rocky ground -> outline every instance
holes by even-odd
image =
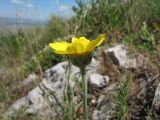
[[[92,120],[111,120],[109,119],[117,120],[119,119],[119,115],[122,105],[127,107],[126,111],[123,115],[125,120],[160,120],[160,64],[160,59],[156,58],[152,61],[147,57],[143,55],[139,54],[132,54],[126,46],[122,45],[116,45],[112,47],[98,53],[96,55],[92,60],[91,64],[87,66],[88,93],[89,108],[90,118]],[[50,68],[45,71],[41,82],[25,96],[14,102],[10,108],[6,112],[4,116],[7,118],[11,117],[16,114],[18,114],[18,111],[24,111],[19,114],[20,116],[29,115],[37,115],[43,118],[52,119],[58,119],[57,115],[58,116],[61,112],[61,104],[63,104],[63,93],[65,84],[66,74],[65,74],[68,67],[68,62],[62,62]],[[79,104],[82,100],[82,96],[79,87],[78,89],[77,81],[80,81],[79,76],[79,68],[71,65],[71,85],[73,89],[74,93],[74,100],[76,104],[77,110],[77,115],[80,110]],[[23,87],[38,79],[38,76],[32,72],[24,81],[19,84],[19,88]],[[126,83],[124,79],[129,73],[129,79]],[[126,101],[124,104],[120,104],[121,100]],[[123,97],[117,98],[117,94]],[[80,118],[76,118],[77,120]]]

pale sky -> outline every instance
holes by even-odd
[[[44,20],[48,19],[48,17],[52,14],[53,14],[65,17],[69,17],[74,15],[74,12],[72,10],[72,6],[75,6],[76,4],[74,0],[0,0],[0,17],[15,17],[26,18],[40,20]]]

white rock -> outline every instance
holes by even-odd
[[[8,110],[5,114],[4,117],[11,116],[14,114],[15,114],[15,112],[21,109],[25,108],[26,109],[29,105],[29,98],[25,96],[25,97],[22,98],[13,103],[13,104]]]
[[[44,72],[44,76],[42,82],[35,88],[28,93],[25,97],[21,99],[16,101],[9,109],[10,109],[10,111],[23,109],[21,108],[25,107],[26,108],[24,112],[22,112],[27,114],[27,113],[31,114],[38,113],[43,113],[43,109],[45,111],[51,105],[49,105],[51,101],[55,106],[56,103],[56,99],[60,102],[61,103],[63,104],[63,95],[65,84],[65,80],[67,79],[66,75],[67,73],[66,71],[68,67],[68,62],[61,62],[54,66]],[[89,75],[92,74],[94,70],[94,72],[97,65],[97,61],[94,59],[93,58],[91,64],[87,66],[87,76],[90,76],[91,84],[94,84],[100,87],[101,86],[103,86],[107,84],[109,80],[108,76],[102,76],[99,74],[97,74]],[[80,69],[72,65],[71,66],[71,79],[73,79],[74,80],[70,80],[71,86],[72,88],[75,84],[75,82],[79,77]],[[34,79],[37,77],[32,74],[31,74],[25,81],[23,85],[29,82],[31,81],[29,79]],[[56,110],[60,111],[59,110],[60,107],[57,105],[50,111],[53,112],[55,108]],[[56,98],[54,96],[49,93],[48,93],[48,89],[51,93],[52,91],[56,97]],[[45,93],[47,93],[46,97],[45,95],[44,92]],[[54,114],[55,116],[57,115],[55,114]]]
[[[32,113],[36,112],[41,109],[43,109],[46,105],[47,107],[47,102],[46,101],[42,95],[43,93],[39,87],[34,88],[32,91],[30,91],[27,96],[28,97],[30,101],[30,105],[28,109],[25,111],[28,113]]]
[[[19,84],[18,88],[20,89],[22,87],[27,85],[32,82],[37,80],[38,78],[38,77],[35,73],[31,73],[28,77]]]
[[[160,83],[159,83],[156,89],[155,94],[152,105],[156,110],[160,110]]]
[[[92,120],[101,120],[101,111],[99,110],[95,110],[93,111]]]
[[[21,107],[27,107],[29,104],[29,99],[26,97],[24,97],[20,99],[14,103],[12,107],[16,109],[20,108]]]
[[[49,69],[46,70],[44,76],[45,79],[48,80],[52,81],[53,82],[60,80],[63,78],[66,68],[68,64],[67,62],[62,62],[58,64]]]
[[[14,113],[14,111],[22,109],[24,107],[26,108],[24,112],[27,113],[32,114],[40,112],[38,111],[43,111],[47,107],[49,106],[49,102],[53,102],[53,104],[56,104],[56,100],[55,99],[47,90],[54,92],[55,95],[57,100],[60,102],[62,102],[63,98],[62,99],[64,90],[65,83],[64,81],[66,77],[66,70],[68,63],[66,62],[62,62],[45,71],[43,80],[42,81],[39,85],[41,86],[41,88],[38,86],[32,90],[23,98],[19,100],[18,100],[9,108],[10,114]],[[80,70],[76,67],[74,67],[74,70],[71,75],[76,74],[74,73]],[[30,78],[34,78],[31,73],[25,81],[29,79]],[[75,84],[73,80],[73,83],[71,80],[71,86],[72,88]],[[44,90],[47,94],[47,96],[45,99],[44,95],[45,97]],[[58,105],[56,109],[60,109],[58,107]]]
[[[112,47],[106,50],[105,52],[110,54],[111,57],[114,62],[120,66],[126,68],[135,68],[141,65],[145,64],[144,61],[144,59],[142,59],[142,56],[140,56],[136,58],[131,58],[128,54],[128,48],[123,45],[117,45],[114,47]]]
[[[108,84],[109,82],[109,78],[106,74],[106,76],[103,76],[97,73],[93,73],[95,74],[91,74],[89,77],[89,84],[97,87],[102,87]]]
[[[86,67],[89,69],[93,69],[97,67],[98,63],[96,59],[94,58],[93,57],[91,63]]]
[[[93,111],[92,120],[110,120],[111,114],[111,108],[108,108],[107,105],[102,106],[100,109],[96,109]]]
[[[101,104],[105,98],[105,95],[100,95],[97,102],[97,108],[100,108],[101,106]]]
[[[102,95],[98,98],[98,99],[97,103],[98,101],[96,108],[93,112],[92,116],[92,120],[110,120],[111,116],[112,105],[112,101],[110,97],[108,95],[108,99],[106,96]]]

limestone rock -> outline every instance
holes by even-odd
[[[52,105],[54,105],[54,108],[51,110],[52,114],[56,115],[54,110],[59,111],[60,107],[57,103],[57,101],[62,104],[63,104],[63,94],[65,85],[65,81],[68,67],[68,62],[62,62],[46,70],[44,73],[43,79],[41,83],[37,87],[33,89],[24,97],[18,100],[10,107],[6,113],[6,115],[12,116],[10,115],[12,115],[17,111],[23,108],[25,108],[23,113],[26,114],[32,114],[39,113],[45,115],[42,111],[47,110],[47,113],[50,113],[47,108],[51,106]],[[73,87],[75,86],[76,78],[77,80],[79,75],[78,75],[80,71],[79,68],[75,67],[76,66],[71,65],[71,79],[74,79],[70,81],[71,87]],[[90,76],[95,70],[97,61],[94,59],[93,58],[91,64],[87,66],[87,76]],[[34,74],[30,74],[24,81],[22,85],[21,83],[21,87],[23,86],[32,80],[37,78],[38,77]],[[97,75],[99,76],[98,79],[99,80],[104,83],[97,83],[100,85],[104,85],[107,80],[109,79],[108,77]],[[105,80],[106,77],[106,81]]]
[[[91,86],[100,87],[106,86],[109,82],[109,77],[106,75],[107,76],[103,76],[97,73],[93,73],[95,74],[91,74],[89,77],[89,83]]]
[[[129,52],[127,47],[123,45],[117,45],[115,46],[110,48],[104,51],[107,53],[109,53],[110,56],[116,65],[119,65],[120,67],[127,68],[138,68],[136,67],[141,66],[146,67],[144,66],[146,63],[143,57],[141,56],[135,57],[137,58],[129,56]]]
[[[111,109],[112,105],[111,107],[112,102],[111,99],[107,98],[103,95],[101,95],[98,100],[97,106],[95,110],[93,111],[92,120],[109,120],[111,116],[110,117],[111,113]]]
[[[155,94],[152,105],[155,109],[157,111],[159,111],[160,109],[160,83],[159,83],[156,89]]]
[[[38,77],[35,73],[31,73],[28,77],[21,82],[20,83],[18,86],[18,88],[20,88],[27,85],[32,82],[37,80],[38,78]]]
[[[52,95],[49,94],[49,92],[50,91],[54,91],[55,95],[58,100],[61,100],[63,95],[64,83],[65,71],[67,64],[67,62],[62,62],[49,69],[45,71],[44,77],[41,83],[35,88],[28,93],[25,97],[18,100],[11,106],[7,112],[7,115],[11,115],[15,112],[23,108],[25,108],[25,109],[24,113],[29,114],[27,113],[32,114],[37,113],[37,112],[42,110],[49,106],[49,102],[52,101],[52,102],[54,101],[53,105],[56,102],[53,97],[51,100]],[[49,90],[49,91],[45,91],[45,89]],[[45,95],[46,94],[48,95]]]

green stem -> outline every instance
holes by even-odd
[[[70,82],[71,78],[71,62],[69,61],[67,69],[66,79],[67,78],[65,82],[65,88],[64,95],[64,99],[66,103],[66,105],[64,109],[65,109],[65,114],[64,112],[65,116],[65,119],[68,120],[73,120],[74,118],[73,102],[73,93]]]
[[[83,67],[79,70],[81,70],[82,79],[83,91],[83,104],[84,116],[84,120],[88,120],[88,108],[87,105],[88,107],[87,102],[88,92],[87,91],[88,87],[87,89],[87,81],[85,77],[85,72],[86,74],[85,69],[85,67]]]

